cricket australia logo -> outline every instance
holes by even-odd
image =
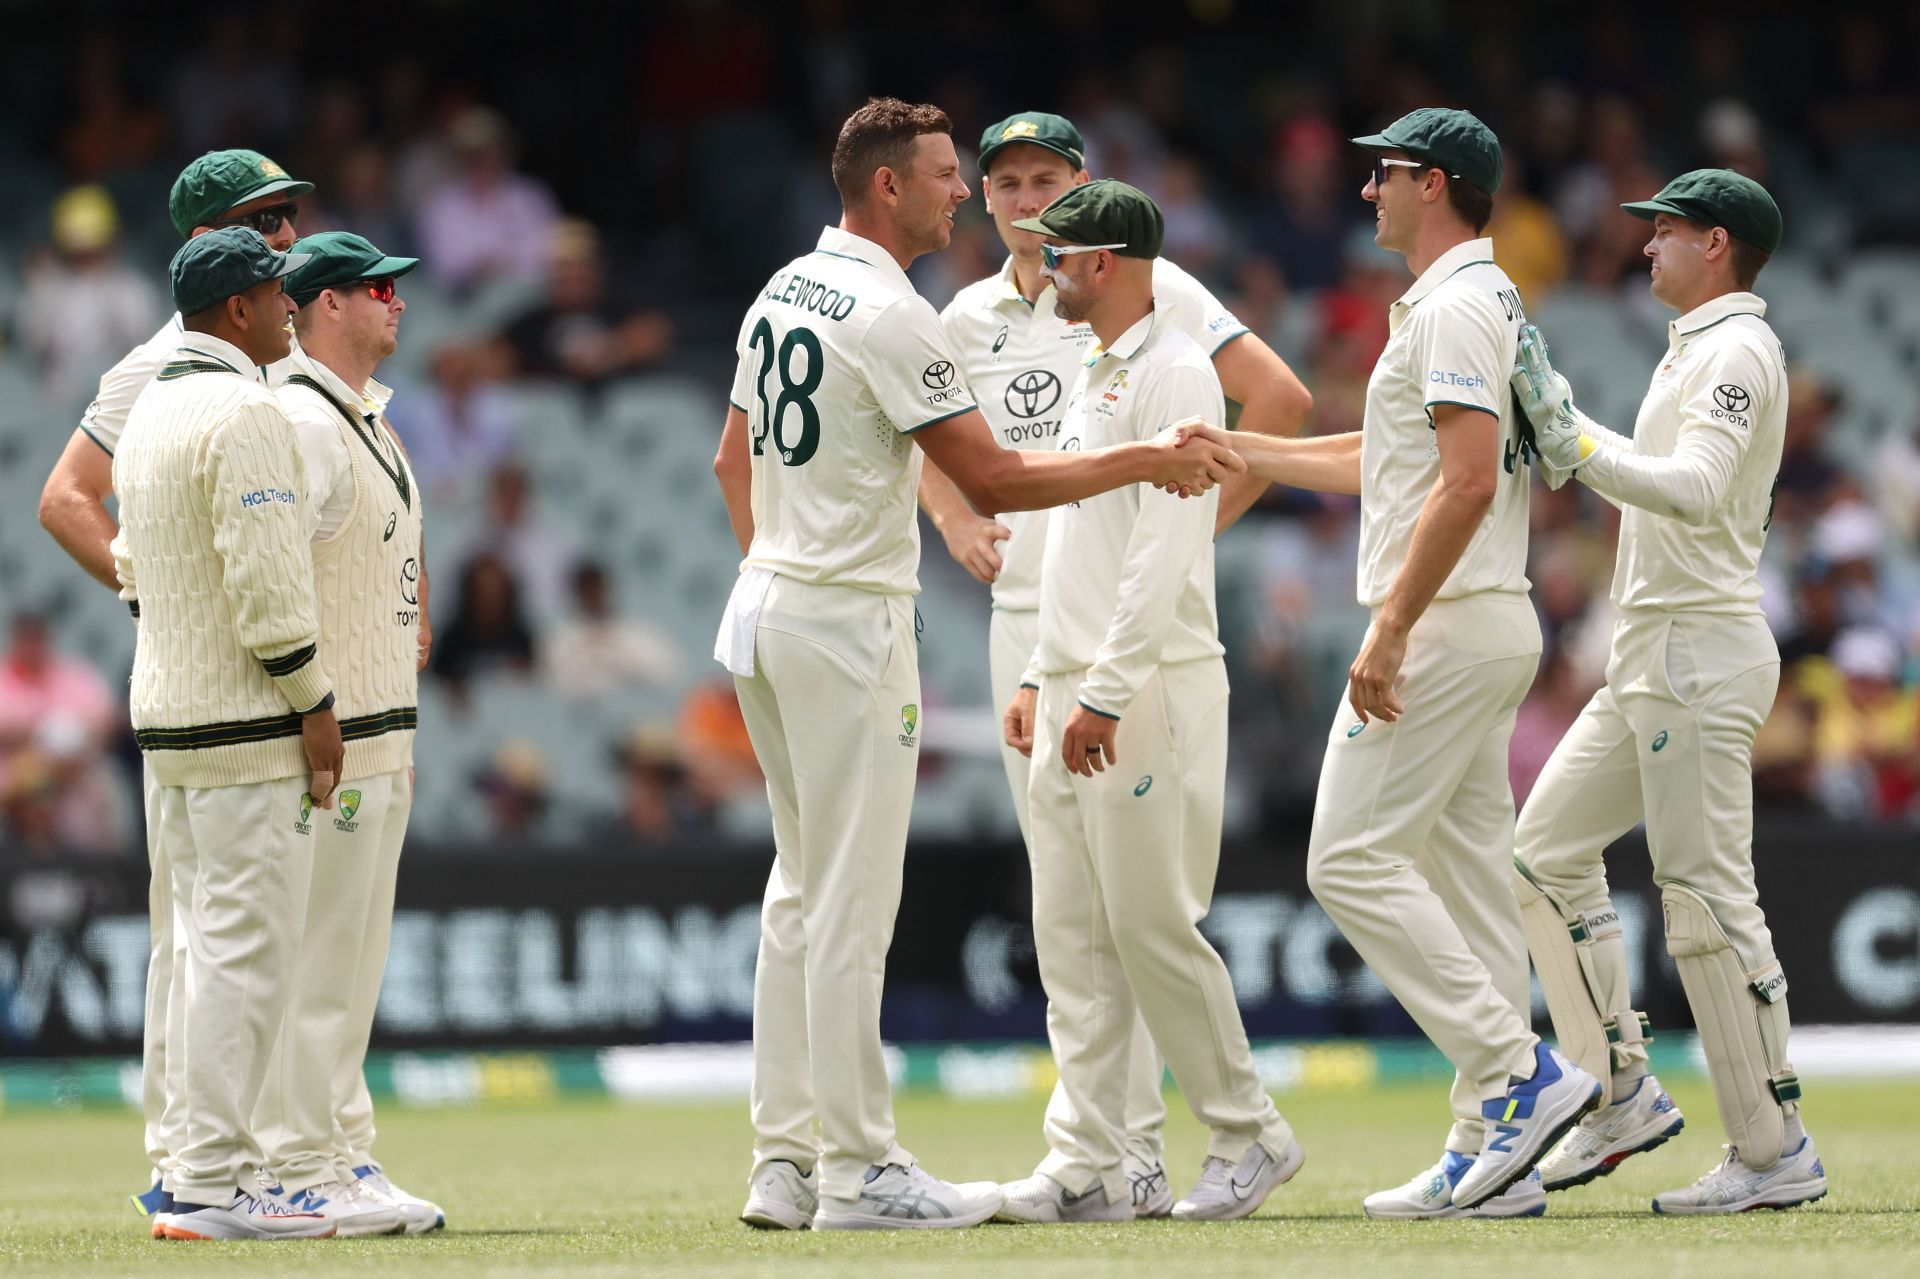
[[[907,704],[902,706],[900,713],[900,721],[904,731],[897,740],[904,746],[913,747],[917,745],[915,735],[918,723],[919,713],[917,704]]]
[[[357,831],[357,823],[354,819],[362,801],[362,791],[358,789],[341,790],[338,798],[339,815],[334,821],[335,828],[348,834]]]
[[[298,816],[293,824],[294,831],[299,834],[306,835],[311,833],[310,817],[314,806],[314,802],[310,793],[304,793],[300,795]]]
[[[1057,403],[1062,392],[1061,380],[1049,370],[1037,369],[1018,374],[1009,384],[1003,397],[1008,412],[1017,417],[1032,419],[1050,411]]]

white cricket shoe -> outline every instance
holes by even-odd
[[[1004,1203],[994,1215],[996,1221],[1013,1223],[1120,1222],[1130,1221],[1136,1216],[1131,1203],[1110,1203],[1103,1183],[1096,1181],[1091,1188],[1078,1194],[1069,1193],[1060,1183],[1044,1173],[1036,1173],[1026,1179],[1000,1185]]]
[[[406,1192],[391,1181],[379,1165],[369,1164],[352,1169],[353,1176],[376,1194],[394,1205],[400,1211],[405,1235],[426,1233],[443,1229],[446,1223],[444,1211],[436,1204]]]
[[[803,1230],[812,1226],[818,1207],[818,1196],[810,1173],[803,1173],[790,1160],[772,1160],[750,1184],[750,1193],[740,1218],[743,1222],[760,1229]]]
[[[1764,1208],[1783,1209],[1818,1200],[1828,1192],[1824,1169],[1809,1137],[1804,1137],[1798,1147],[1767,1169],[1752,1169],[1740,1157],[1737,1148],[1729,1146],[1721,1164],[1690,1187],[1658,1194],[1651,1203],[1655,1213],[1679,1215],[1729,1214]]]
[[[1137,1218],[1166,1218],[1172,1214],[1174,1200],[1163,1163],[1157,1159],[1151,1161],[1130,1152],[1123,1160],[1123,1170],[1130,1184],[1133,1216]]]
[[[1542,1043],[1534,1049],[1535,1071],[1530,1079],[1512,1082],[1504,1095],[1482,1103],[1487,1132],[1480,1153],[1453,1190],[1453,1203],[1464,1208],[1471,1208],[1494,1197],[1522,1179],[1554,1144],[1590,1110],[1598,1106],[1604,1089],[1598,1080]]]
[[[1684,1116],[1651,1073],[1637,1082],[1633,1091],[1619,1101],[1588,1113],[1538,1164],[1545,1189],[1550,1192],[1585,1184],[1612,1172],[1629,1157],[1658,1147],[1683,1130]]]
[[[237,1189],[229,1204],[195,1206],[177,1201],[163,1228],[166,1239],[174,1240],[218,1240],[326,1238],[336,1234],[336,1223],[319,1213],[296,1210],[283,1197],[265,1192],[251,1194]]]
[[[815,1230],[960,1228],[977,1225],[991,1218],[1003,1204],[1000,1187],[994,1182],[946,1183],[915,1165],[871,1165],[859,1195],[852,1198],[823,1197],[813,1222]]]
[[[1471,1157],[1448,1151],[1439,1163],[1401,1187],[1368,1195],[1363,1201],[1363,1209],[1368,1218],[1399,1219],[1502,1218],[1542,1216],[1546,1210],[1546,1194],[1537,1169],[1501,1194],[1471,1209],[1455,1207],[1452,1197],[1453,1189],[1475,1162]]]
[[[1256,1142],[1236,1164],[1211,1155],[1204,1161],[1200,1179],[1189,1193],[1172,1207],[1172,1217],[1181,1220],[1233,1220],[1252,1215],[1276,1188],[1294,1176],[1304,1163],[1304,1153],[1298,1142],[1291,1140],[1277,1159]]]
[[[350,1182],[321,1183],[286,1196],[287,1205],[298,1211],[316,1213],[335,1222],[337,1236],[342,1238],[400,1234],[405,1231],[405,1221],[399,1205],[364,1182],[357,1179]]]

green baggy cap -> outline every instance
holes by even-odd
[[[287,291],[299,308],[308,305],[324,290],[366,279],[403,276],[419,264],[420,258],[388,256],[363,237],[349,232],[333,231],[303,237],[292,246],[292,253],[306,255],[306,264],[288,278]]]
[[[258,232],[249,227],[241,226],[219,229],[189,240],[174,256],[169,269],[170,286],[174,304],[182,316],[192,316],[265,281],[288,276],[307,262],[305,254],[282,254],[272,249]]]
[[[1114,252],[1121,256],[1148,259],[1159,257],[1164,239],[1164,218],[1156,203],[1141,190],[1116,179],[1100,179],[1074,186],[1050,203],[1037,217],[1014,222],[1014,227],[1080,245],[1120,245]]]
[[[171,219],[180,236],[189,236],[196,226],[208,225],[241,204],[272,194],[284,194],[289,201],[313,191],[313,184],[292,179],[279,165],[254,150],[234,149],[211,152],[190,163],[175,181],[170,194],[169,209]]]
[[[1469,111],[1450,108],[1422,108],[1412,111],[1377,134],[1353,138],[1354,143],[1374,151],[1397,149],[1434,165],[1491,195],[1497,191],[1502,181],[1503,165],[1500,145],[1492,130]]]
[[[988,127],[981,136],[978,162],[981,173],[987,171],[991,157],[1005,147],[1019,143],[1036,145],[1066,158],[1076,171],[1084,168],[1084,142],[1078,129],[1063,116],[1044,112],[1025,112],[1017,114]]]
[[[1622,204],[1623,210],[1649,221],[1663,212],[1725,228],[1729,235],[1746,242],[1771,255],[1777,248],[1783,236],[1783,221],[1777,205],[1765,188],[1751,179],[1727,169],[1699,169],[1675,177],[1651,200]]]

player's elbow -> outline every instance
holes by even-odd
[[[723,447],[716,453],[712,466],[713,473],[723,488],[733,482],[750,479],[751,465],[750,459],[736,450],[731,450]]]
[[[1448,478],[1445,487],[1448,497],[1460,507],[1479,516],[1492,506],[1497,488],[1497,477],[1489,470],[1486,474],[1476,473]]]
[[[1313,409],[1313,396],[1306,386],[1295,376],[1289,372],[1276,378],[1273,393],[1279,412],[1279,420],[1285,425],[1285,433],[1289,435],[1299,435]]]
[[[967,465],[942,470],[976,511],[993,512],[1021,509],[1012,490],[1012,478],[1021,464],[1018,451],[996,449],[979,460],[969,459]]]
[[[58,538],[66,524],[76,496],[71,486],[63,482],[60,474],[56,472],[46,483],[40,496],[37,513],[40,524],[49,533]]]

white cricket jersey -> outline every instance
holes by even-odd
[[[1221,656],[1215,607],[1213,530],[1218,508],[1217,488],[1201,498],[1182,499],[1136,483],[1046,512],[1038,644],[1028,677],[1089,669],[1078,694],[1080,703],[1101,714],[1119,718],[1158,665]],[[1225,408],[1220,383],[1206,350],[1155,311],[1140,319],[1107,350],[1096,348],[1084,363],[1069,396],[1058,448],[1087,451],[1152,438],[1170,424],[1196,414],[1218,423]]]
[[[816,250],[795,260],[773,276],[745,317],[737,344],[739,362],[729,401],[749,416],[754,535],[742,568],[758,567],[801,582],[850,586],[882,593],[918,593],[917,491],[922,458],[907,436],[974,407],[931,304],[918,296],[905,273],[882,246],[831,226],[823,230]]]
[[[1757,571],[1772,514],[1772,501],[1783,449],[1788,394],[1785,352],[1764,317],[1767,303],[1753,293],[1741,292],[1718,297],[1669,324],[1669,346],[1637,415],[1631,450],[1636,456],[1669,458],[1692,435],[1730,475],[1722,500],[1696,526],[1630,504],[1623,507],[1612,599],[1619,607],[1757,614],[1762,590]]]
[[[131,351],[101,377],[95,398],[83,412],[79,427],[111,457],[116,451],[135,399],[187,339],[180,314],[176,313],[146,342]],[[268,386],[278,386],[289,371],[290,361],[282,361],[257,372]]]
[[[1441,471],[1431,409],[1440,405],[1463,405],[1496,415],[1501,437],[1500,474],[1491,508],[1435,597],[1446,600],[1487,591],[1525,592],[1530,456],[1520,445],[1521,418],[1508,385],[1524,315],[1517,288],[1493,260],[1492,239],[1484,238],[1460,244],[1437,259],[1390,309],[1390,338],[1369,380],[1362,432],[1362,502],[1357,597],[1368,608],[1383,604],[1409,552],[1417,519]]]
[[[364,443],[380,457],[383,470],[391,476],[407,474],[389,429],[379,423],[393,392],[371,378],[361,392],[355,392],[331,369],[297,349],[286,363],[288,379],[297,376],[317,382],[323,391],[283,380],[276,394],[293,425],[301,453],[307,488],[303,511],[315,542],[335,539],[353,512],[355,485],[349,439],[341,433],[343,425],[351,425]],[[336,404],[357,413],[359,424],[347,424]]]
[[[1056,315],[1054,287],[1047,285],[1032,304],[1020,295],[1011,257],[1000,272],[961,289],[940,316],[963,375],[1001,446],[1015,449],[1054,448],[1060,435],[1066,398],[1096,337],[1087,323],[1070,324]],[[1249,330],[1189,273],[1163,258],[1153,262],[1154,307],[1159,323],[1188,333],[1209,356]],[[992,587],[993,607],[1009,610],[1038,609],[1046,511],[999,513],[998,518],[1012,533],[1001,548],[1003,565]]]

